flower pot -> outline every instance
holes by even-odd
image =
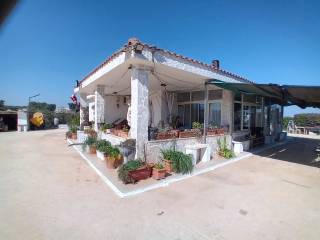
[[[88,148],[88,153],[92,154],[96,154],[96,146],[88,146],[87,150]]]
[[[156,140],[160,140],[173,139],[175,138],[175,134],[177,133],[173,132],[159,132],[158,134],[157,132]]]
[[[106,164],[108,169],[115,169],[115,165],[116,159],[117,158],[108,156],[106,158]]]
[[[224,128],[218,128],[217,130],[216,128],[216,133],[219,135],[224,135]]]
[[[164,179],[166,176],[166,170],[165,168],[161,169],[153,168],[152,171],[152,177],[157,180]]]
[[[135,170],[129,171],[129,173],[128,173],[133,182],[135,182],[146,179],[150,177],[151,177],[152,172],[152,168],[150,166],[146,165],[142,167]]]
[[[77,138],[77,133],[72,133],[72,135],[71,135],[73,140],[76,140]]]
[[[121,165],[123,161],[123,156],[121,154],[117,157],[111,157],[109,156],[105,157],[106,161],[107,168],[112,169],[114,169]]]
[[[177,138],[179,137],[180,130],[175,129],[170,131],[172,132],[170,133],[173,133],[174,137]]]
[[[119,130],[118,131],[117,135],[120,137],[124,138],[128,138],[128,132],[127,131]]]
[[[183,131],[179,133],[179,138],[185,138],[198,137],[202,134],[201,133],[198,129],[197,131],[193,130],[194,131]]]
[[[166,172],[169,173],[173,172],[173,170],[172,161],[165,159],[163,160],[164,164],[164,167]]]

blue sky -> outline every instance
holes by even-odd
[[[44,1],[21,0],[0,31],[0,98],[6,100],[7,104],[26,104],[28,96],[38,93],[42,94],[37,100],[55,103],[59,106],[67,105],[76,79],[80,79],[133,36],[145,42],[209,63],[214,59],[219,59],[222,68],[238,74],[260,83],[319,85],[320,67],[320,1],[136,1]],[[285,115],[290,115],[303,111],[296,107],[287,107]],[[304,112],[320,112],[319,109],[305,109]]]

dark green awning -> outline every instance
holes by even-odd
[[[236,93],[253,94],[270,98],[274,102],[286,106],[293,105],[297,105],[302,108],[309,107],[320,107],[320,86],[294,86],[288,85],[266,84],[244,83],[229,83],[218,80],[209,80],[207,84],[212,84],[225,89],[230,90]]]

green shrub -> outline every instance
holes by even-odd
[[[132,180],[129,176],[129,171],[135,170],[143,166],[145,164],[140,160],[131,160],[119,167],[118,172],[118,178],[124,183],[128,183],[132,182]]]
[[[172,164],[174,172],[178,173],[187,174],[192,172],[193,168],[192,160],[192,156],[181,152],[177,151],[174,156],[174,159],[172,160]]]
[[[174,172],[184,174],[191,173],[193,169],[192,159],[191,155],[188,155],[176,150],[172,149],[168,149],[164,150],[161,150],[162,156],[162,158],[168,160],[172,162],[172,165]]]
[[[83,151],[84,150],[86,146],[96,146],[97,140],[97,138],[96,137],[88,136],[84,141],[82,147],[83,147]]]
[[[120,151],[118,147],[114,147],[110,145],[110,146],[107,147],[107,151],[106,154],[111,157],[118,157],[120,153]]]
[[[153,167],[157,169],[164,169],[164,165],[160,162],[157,162]]]
[[[112,124],[108,123],[105,123],[101,125],[100,128],[101,131],[106,131],[107,129],[111,129],[112,128]]]
[[[229,159],[235,157],[235,155],[233,151],[229,149],[227,144],[226,137],[224,137],[222,142],[220,138],[217,140],[219,155],[220,155],[225,158]]]
[[[203,124],[202,124],[199,122],[192,122],[192,128],[195,129],[202,129],[203,128]]]
[[[97,150],[104,153],[107,152],[109,146],[111,146],[111,143],[109,141],[103,140],[97,140],[96,145]]]
[[[69,130],[71,133],[76,133],[77,131],[77,126],[71,126],[70,125]]]

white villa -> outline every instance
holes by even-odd
[[[241,143],[244,149],[266,143],[271,143],[282,138],[283,99],[279,95],[276,89],[271,89],[270,85],[260,86],[244,78],[221,69],[218,60],[214,60],[211,65],[153,46],[142,43],[137,39],[131,38],[126,45],[112,55],[83,79],[73,91],[79,95],[81,123],[90,121],[97,132],[102,123],[119,123],[126,119],[130,129],[128,138],[135,139],[135,157],[140,158],[153,162],[159,159],[160,150],[175,145],[180,151],[191,152],[195,149],[202,149],[204,161],[210,160],[217,148],[217,139],[226,136],[229,145]],[[197,136],[182,134],[192,127],[193,122],[202,123],[201,135]],[[110,133],[101,135],[115,145],[127,139]],[[221,129],[215,133],[214,129]],[[87,110],[89,114],[83,114]],[[90,119],[85,119],[87,115]],[[167,133],[168,137],[163,133]]]

